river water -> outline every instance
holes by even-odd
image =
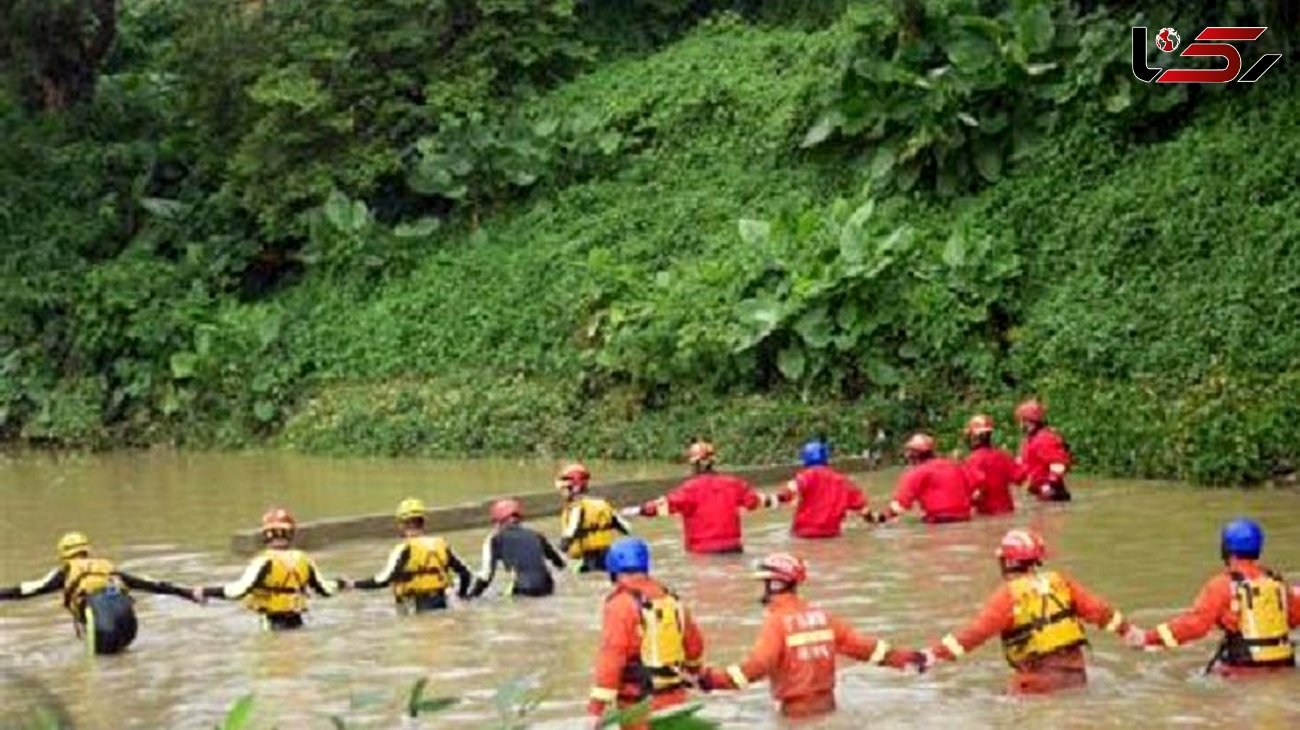
[[[566,575],[553,599],[513,600],[491,596],[440,615],[398,618],[386,593],[355,593],[313,602],[308,631],[268,636],[234,603],[198,605],[167,597],[137,596],[141,630],[131,652],[117,657],[86,658],[54,597],[0,604],[0,698],[8,707],[29,682],[43,683],[75,718],[78,728],[212,728],[232,701],[250,691],[257,697],[254,727],[329,728],[334,714],[351,728],[498,727],[497,689],[515,680],[535,687],[542,703],[531,716],[538,728],[580,727],[606,580]],[[931,640],[971,616],[998,580],[991,549],[1010,526],[1030,525],[1046,534],[1056,567],[1065,569],[1148,626],[1186,605],[1217,565],[1217,528],[1228,515],[1252,514],[1268,529],[1267,564],[1300,577],[1300,493],[1292,491],[1204,491],[1177,485],[1077,480],[1077,502],[1067,506],[1022,503],[1016,517],[939,527],[904,524],[880,528],[854,527],[840,541],[797,542],[787,534],[788,511],[751,514],[746,521],[748,557],[774,550],[796,550],[811,562],[807,595],[866,630],[907,646]],[[34,579],[54,566],[53,542],[67,529],[88,531],[98,550],[129,570],[184,583],[216,584],[236,578],[244,561],[225,550],[229,533],[254,526],[266,506],[283,503],[303,519],[387,510],[408,493],[444,505],[549,484],[554,463],[320,459],[282,454],[202,455],[164,452],[70,457],[28,455],[0,460],[0,584]],[[800,728],[900,727],[1119,727],[1146,726],[1300,728],[1300,674],[1233,684],[1200,675],[1213,643],[1164,654],[1132,653],[1108,635],[1093,632],[1090,688],[1068,696],[1015,701],[1001,694],[1007,670],[996,645],[921,677],[846,663],[840,675],[840,713]],[[688,601],[705,631],[710,663],[727,664],[743,657],[762,618],[755,585],[743,579],[747,559],[685,557],[673,521],[636,521],[656,552],[656,572]],[[782,728],[762,688],[706,698],[706,714],[729,728]],[[391,540],[343,543],[313,553],[324,573],[360,577],[380,569]],[[400,716],[405,692],[420,677],[429,678],[428,694],[462,697],[455,709],[414,722]],[[679,466],[598,464],[598,478],[672,475]],[[482,529],[449,535],[453,547],[476,569]],[[874,504],[887,501],[893,473],[859,475]],[[533,524],[553,535],[559,519],[548,513]]]

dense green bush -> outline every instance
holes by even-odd
[[[21,87],[33,68],[6,65],[0,95],[0,337],[0,436],[65,445],[163,442],[238,444],[264,439],[316,451],[403,454],[570,453],[635,458],[671,458],[691,436],[710,435],[734,462],[788,457],[790,443],[820,430],[853,452],[921,426],[949,435],[969,410],[991,408],[1001,419],[1018,396],[1043,393],[1087,469],[1238,484],[1294,469],[1299,302],[1297,87],[1276,71],[1256,86],[1204,91],[1142,85],[1129,74],[1127,25],[1269,22],[1269,43],[1291,54],[1296,18],[1261,3],[1213,3],[1194,19],[1182,5],[1012,0],[899,0],[891,3],[571,2],[560,0],[196,3],[162,0],[120,8],[113,52],[93,65],[93,89],[61,111],[32,112]],[[0,28],[0,60],[12,59],[23,26]]]

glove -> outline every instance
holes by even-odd
[[[933,652],[929,650],[914,652],[914,655],[908,659],[908,666],[915,668],[918,674],[924,674],[936,663],[937,659]]]
[[[1130,626],[1123,636],[1123,640],[1126,646],[1135,649],[1142,649],[1146,647],[1146,632],[1142,629],[1136,626]]]

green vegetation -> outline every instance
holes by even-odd
[[[972,408],[989,409],[1004,421],[1016,397],[1041,393],[1089,471],[1229,484],[1261,482],[1300,463],[1293,425],[1300,421],[1300,211],[1297,83],[1275,69],[1258,84],[1217,89],[1140,84],[1129,73],[1129,24],[1153,26],[1270,25],[1245,56],[1278,49],[1294,62],[1297,19],[1273,3],[1212,3],[1192,14],[1175,3],[907,0],[822,3],[792,11],[752,2],[497,0],[336,0],[206,3],[147,0],[118,6],[111,52],[92,54],[108,26],[83,20],[60,27],[66,42],[35,52],[30,33],[41,13],[103,4],[0,2],[21,21],[0,31],[0,129],[8,143],[0,151],[0,437],[72,447],[173,442],[199,446],[268,443],[320,452],[449,455],[523,453],[665,458],[698,433],[720,442],[727,462],[786,458],[794,441],[819,430],[849,450],[923,426],[947,435]]]
[[[492,727],[498,730],[524,730],[530,726],[529,718],[538,708],[546,695],[545,691],[535,688],[536,678],[515,679],[498,688],[493,699],[498,713],[498,721]],[[709,730],[719,727],[717,723],[697,716],[704,706],[698,704],[685,706],[676,711],[660,713],[653,717],[647,717],[650,709],[648,701],[625,710],[608,712],[601,722],[600,728],[618,727],[622,724],[647,720],[651,730]],[[414,683],[409,691],[405,714],[412,720],[429,716],[454,706],[460,701],[453,697],[428,698],[424,694],[428,680],[423,678]],[[254,695],[248,693],[232,703],[222,721],[215,726],[215,730],[245,730],[250,727],[256,702]],[[336,730],[346,730],[351,725],[343,718],[336,715],[329,718]],[[63,725],[53,724],[39,727],[59,728]]]

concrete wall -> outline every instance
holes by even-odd
[[[295,542],[300,547],[311,549],[346,540],[391,537],[394,529],[394,517],[391,511],[384,513],[325,519],[299,524]],[[483,527],[490,524],[489,509],[492,502],[506,497],[499,496],[490,499],[431,509],[425,516],[428,531],[439,533]],[[592,493],[607,498],[618,507],[637,505],[665,494],[680,483],[684,477],[667,478],[619,482],[592,486]],[[795,464],[734,469],[727,472],[747,479],[757,485],[772,485],[790,479],[798,469]],[[520,502],[526,515],[552,515],[558,511],[560,502],[556,491],[510,495]],[[262,547],[259,530],[248,530],[231,535],[230,549],[237,554],[252,554]],[[835,461],[836,468],[849,472],[865,471],[875,467],[874,461],[860,458],[848,458]]]

